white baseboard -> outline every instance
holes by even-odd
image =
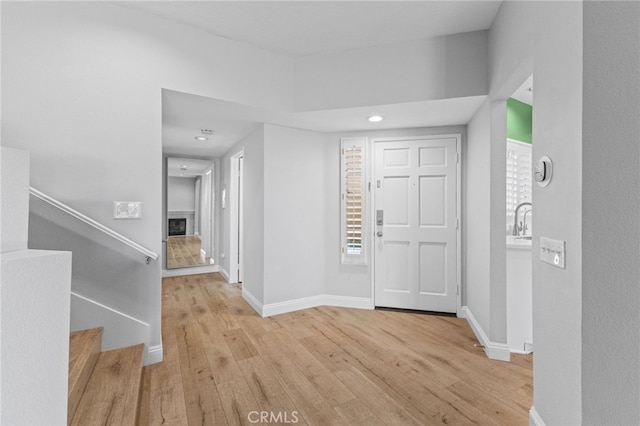
[[[156,345],[148,348],[146,356],[145,365],[149,365],[157,363],[162,362],[163,358],[163,345]]]
[[[191,275],[209,273],[220,272],[220,265],[204,265],[206,266],[201,266],[181,268],[172,269],[168,270],[164,269],[162,271],[162,278],[171,277]]]
[[[372,298],[368,298],[345,296],[328,295],[320,296],[322,300],[322,303],[316,306],[328,306],[341,307],[372,310],[375,308],[374,303]]]
[[[474,333],[482,346],[484,346],[484,350],[488,358],[503,361],[510,361],[510,348],[506,344],[491,342],[481,326],[474,316],[470,309],[466,306],[462,306],[459,317],[466,318]]]
[[[254,296],[243,286],[242,289],[242,296],[245,301],[262,317],[264,317],[263,312],[263,304]]]
[[[546,425],[542,418],[534,406],[532,406],[529,412],[529,425],[532,426],[544,426]]]
[[[320,298],[323,296],[313,296],[307,297],[264,305],[261,316],[266,317],[311,308],[322,305]]]
[[[329,295],[323,295],[313,296],[275,303],[264,305],[257,300],[254,296],[243,287],[242,294],[244,298],[260,316],[267,317],[320,306],[331,306],[362,309],[374,309],[373,300],[369,298]]]
[[[224,277],[227,282],[229,282],[229,274],[224,268],[220,267],[219,273]]]
[[[522,350],[518,350],[510,349],[510,352],[514,354],[527,355],[531,354],[533,352],[532,350],[526,351]]]
[[[106,350],[139,344],[148,342],[150,325],[145,322],[74,292],[71,292],[71,312],[70,331],[75,331],[98,327],[103,327],[102,342],[102,350]]]
[[[148,344],[150,326],[145,322],[105,305],[74,292],[71,292],[71,312],[70,331],[75,331],[98,327],[103,327],[102,340],[102,351],[134,345],[142,343]],[[154,364],[163,361],[163,348],[161,344],[149,347],[145,355],[144,365]]]

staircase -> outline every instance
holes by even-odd
[[[136,425],[142,374],[144,344],[101,352],[102,327],[85,330],[72,332],[70,336],[69,353],[68,423],[70,425]]]
[[[0,146],[0,314],[0,396],[0,424],[23,425],[136,425],[145,345],[124,346],[140,342],[149,343],[150,325],[112,307],[71,292],[72,275],[81,277],[75,282],[83,284],[84,272],[107,271],[101,275],[110,285],[114,279],[112,271],[124,265],[127,273],[139,280],[153,278],[153,274],[145,270],[150,261],[158,258],[157,254],[64,204],[29,186],[29,154],[23,151]],[[45,213],[43,222],[57,227],[56,220],[78,221],[101,236],[105,235],[107,243],[97,242],[85,237],[75,239],[76,245],[42,227],[34,230],[30,223],[30,194],[53,208]],[[30,227],[33,235],[51,243],[54,247],[32,245],[41,249],[30,249]],[[112,253],[121,253],[123,246],[132,249],[139,262],[131,262],[130,252],[123,261]],[[136,292],[127,287],[120,287],[118,297],[122,299]],[[69,333],[70,329],[90,328],[98,325],[105,326],[105,337],[101,328]],[[156,363],[162,359],[161,345],[154,351]],[[70,245],[65,251],[58,250],[64,242]],[[72,250],[74,264],[85,267],[72,270]],[[81,326],[72,328],[73,316]],[[109,263],[96,263],[95,259],[108,259]],[[103,343],[106,348],[120,348],[102,352]]]

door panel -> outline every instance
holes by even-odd
[[[384,162],[385,168],[405,168],[409,167],[409,149],[405,148],[399,149],[388,149],[384,151]]]
[[[409,226],[409,202],[410,182],[408,177],[403,176],[401,177],[390,177],[384,179],[384,186],[388,189],[384,193],[384,205],[388,207],[385,213],[385,222],[390,225],[405,226]]]
[[[420,294],[437,294],[441,295],[446,294],[446,244],[440,243],[420,243],[419,256],[419,269],[420,273],[419,290]]]
[[[446,202],[446,176],[422,176],[419,178],[420,186],[420,198],[419,202],[420,216],[420,221],[419,223],[421,227],[438,226],[446,226],[447,207]]]
[[[408,262],[409,256],[409,243],[402,241],[385,241],[386,263],[386,290],[396,292],[398,291],[406,293],[410,290],[408,285],[409,279],[408,275],[409,271],[409,266]]]
[[[375,210],[383,210],[383,225],[377,225],[374,248],[375,278],[375,306],[381,306],[444,312],[457,312],[457,251],[457,218],[458,138],[454,136],[374,141],[375,199]]]

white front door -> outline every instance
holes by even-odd
[[[375,306],[455,313],[457,309],[458,259],[458,159],[459,135],[390,140],[374,140],[375,238],[374,248],[375,278]]]

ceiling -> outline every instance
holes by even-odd
[[[511,97],[522,102],[531,106],[533,105],[533,75],[531,75],[514,93]]]
[[[167,176],[171,177],[192,178],[203,175],[206,170],[212,165],[212,161],[210,160],[187,159],[183,158],[169,158],[167,165]]]
[[[257,128],[260,124],[265,123],[326,133],[351,131],[442,126],[467,123],[487,96],[477,96],[462,98],[354,108],[305,112],[289,112],[264,109],[165,89],[163,93],[163,153],[170,155],[201,157],[220,157],[236,143]],[[203,128],[215,130],[207,141],[199,141],[195,139]],[[374,114],[382,115],[386,119],[379,123],[369,123],[366,118]]]
[[[117,5],[137,9],[211,33],[294,58],[311,55],[356,49],[450,34],[486,29],[490,27],[500,6],[501,1],[347,1],[343,2],[323,1],[148,1],[124,2],[116,1]],[[222,156],[232,146],[263,123],[267,123],[322,132],[354,131],[359,130],[440,126],[467,123],[484,100],[486,96],[376,106],[305,112],[290,112],[269,110],[163,89],[163,152],[167,155],[200,158],[212,158]],[[212,129],[215,133],[206,141],[198,141],[193,138],[201,136],[200,129]],[[373,114],[386,116],[382,123],[368,123],[365,118]]]
[[[250,44],[263,49],[293,57],[322,54],[403,42],[438,36],[488,29],[491,25],[502,1],[477,1],[125,1],[113,2],[119,5],[144,11],[226,38]]]

